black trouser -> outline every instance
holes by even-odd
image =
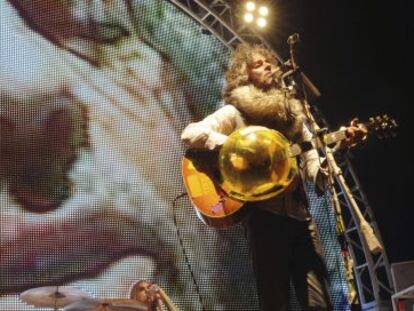
[[[328,289],[327,274],[316,226],[313,221],[299,221],[292,218],[277,215],[258,209],[256,209],[249,220],[249,236],[252,249],[254,270],[256,275],[260,307],[264,311],[284,311],[289,309],[289,292],[290,280],[292,280],[295,288],[296,295],[304,310],[332,310]]]

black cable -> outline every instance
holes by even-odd
[[[176,201],[181,198],[189,195],[185,192],[183,192],[175,197],[172,203],[173,209],[173,217],[174,223],[179,241],[183,254],[184,258],[192,279],[194,285],[196,289],[196,291],[202,310],[202,311],[206,311],[201,294],[200,289],[196,280],[193,269],[192,268],[186,251],[184,245],[178,225],[176,212],[175,214]]]

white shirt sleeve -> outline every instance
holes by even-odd
[[[318,152],[316,149],[312,149],[303,153],[301,157],[302,162],[302,166],[305,178],[310,181],[314,183],[319,189],[324,191],[326,188],[327,173],[328,174],[326,166],[326,160],[324,157],[320,157]],[[302,133],[302,137],[304,141],[309,141],[313,138],[311,133],[307,126],[304,123]]]
[[[182,133],[181,138],[186,145],[191,148],[213,150],[222,145],[223,145],[226,140],[228,135],[232,133],[234,130],[243,126],[244,122],[240,113],[233,105],[226,105],[201,121],[189,124]]]

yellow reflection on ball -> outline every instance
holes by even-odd
[[[227,194],[232,197],[244,201],[258,201],[267,199],[275,196],[281,193],[292,181],[297,172],[297,164],[295,158],[289,157],[289,141],[280,133],[274,130],[259,126],[250,126],[237,130],[230,135],[221,149],[219,155],[219,168],[221,176],[220,185]]]

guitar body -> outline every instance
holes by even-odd
[[[225,228],[238,223],[248,215],[249,211],[248,207],[244,206],[244,202],[229,197],[220,187],[217,182],[219,175],[217,164],[217,153],[206,151],[198,151],[188,150],[182,160],[182,174],[185,187],[192,203],[195,208],[197,215],[204,224],[218,228]]]
[[[249,175],[245,176],[241,188],[258,176],[259,191],[252,194],[240,189],[240,185],[232,185],[228,182],[233,177],[221,179],[218,161],[219,152],[188,150],[182,160],[182,174],[187,192],[199,218],[206,224],[218,228],[225,228],[240,222],[250,211],[249,204],[243,205],[247,201],[262,201],[278,196],[283,196],[291,192],[298,186],[300,179],[297,169],[297,165],[295,157],[318,146],[317,138],[300,144],[290,145],[278,131],[266,129],[274,134],[261,138],[262,143],[268,142],[275,138],[276,145],[280,145],[282,150],[288,149],[286,153],[281,152],[277,153],[277,148],[270,144],[266,150],[273,150],[272,155],[268,161],[261,151],[255,151],[252,137],[247,136],[253,133],[258,140],[258,132],[266,128],[254,126],[248,126],[232,133],[227,140],[229,150],[220,156],[222,173],[224,168],[230,167],[230,173],[238,174],[236,179],[241,176],[245,167],[250,168]],[[381,138],[388,137],[388,131],[397,127],[396,121],[385,115],[370,118],[369,122],[362,124],[367,130],[373,130],[379,133]],[[330,145],[347,138],[346,130],[341,130],[327,134],[323,138],[324,144]],[[255,152],[253,159],[247,160],[248,153]],[[254,166],[257,159],[266,160],[258,163],[257,167]],[[251,149],[247,154],[243,148],[237,149],[243,144],[245,150]],[[269,162],[273,165],[267,167],[261,164]],[[253,174],[263,168],[265,168],[261,174]],[[239,144],[240,138],[246,141]],[[260,178],[268,175],[268,179]],[[226,143],[221,150],[226,149]],[[228,163],[224,162],[224,158]]]

